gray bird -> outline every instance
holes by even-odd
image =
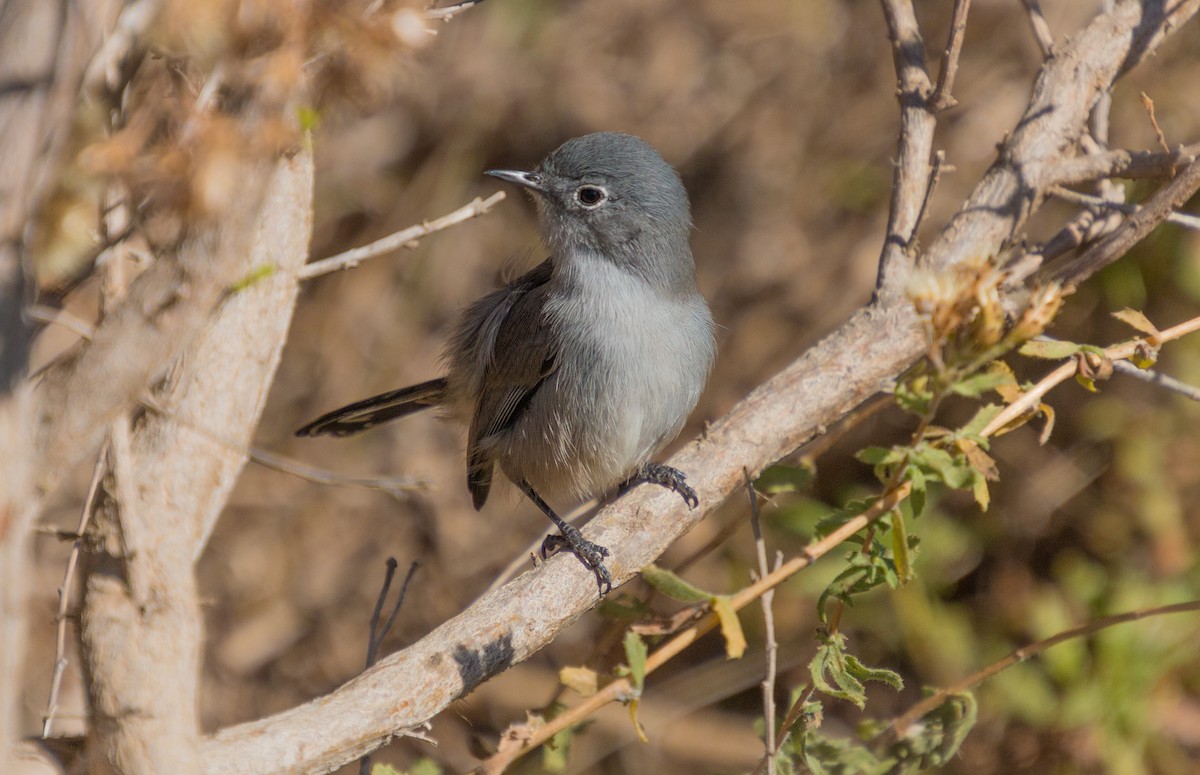
[[[540,234],[550,257],[523,276],[474,302],[460,316],[443,354],[446,376],[366,399],[324,415],[296,432],[300,436],[353,434],[428,407],[440,406],[468,425],[467,480],[477,510],[487,501],[496,464],[562,531],[542,547],[567,545],[596,576],[602,595],[612,584],[604,561],[609,549],[589,541],[557,515],[545,499],[580,500],[653,482],[676,491],[693,508],[698,501],[683,472],[649,460],[677,435],[704,387],[715,356],[713,323],[707,303],[698,291],[688,239],[691,223],[687,194],[677,173],[649,144],[629,134],[604,132],[572,139],[555,150],[533,171],[489,170],[486,174],[520,185],[535,195]]]

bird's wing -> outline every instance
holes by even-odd
[[[493,462],[489,454],[489,439],[509,428],[519,419],[556,364],[554,343],[544,322],[544,308],[548,295],[549,261],[514,283],[506,313],[498,325],[480,385],[479,394],[468,437],[468,481],[476,507],[481,507],[486,500],[490,487]]]

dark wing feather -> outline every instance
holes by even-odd
[[[543,271],[534,279],[542,281],[535,285],[527,282],[535,273],[530,273],[513,284],[528,283],[514,293],[510,307],[496,334],[495,344],[482,378],[479,397],[468,437],[468,482],[476,508],[480,508],[486,500],[490,489],[493,463],[488,451],[488,440],[511,427],[522,415],[538,390],[555,367],[554,344],[544,323],[544,308],[548,293],[549,271]],[[495,357],[495,353],[503,353],[503,357]]]

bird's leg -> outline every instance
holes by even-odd
[[[612,589],[612,578],[603,561],[610,553],[608,549],[584,538],[579,530],[562,519],[554,511],[527,482],[521,481],[517,485],[531,501],[540,508],[559,530],[561,535],[549,535],[543,543],[541,551],[543,558],[553,551],[566,546],[595,574],[601,597]]]
[[[646,462],[631,476],[618,486],[618,497],[642,483],[653,483],[667,488],[679,494],[690,509],[695,508],[699,503],[696,491],[686,483],[686,476],[682,471],[663,464],[652,462]]]

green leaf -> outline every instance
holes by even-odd
[[[900,381],[895,387],[894,395],[898,405],[907,412],[923,416],[927,414],[932,404],[933,394],[929,387],[929,379],[927,375],[921,375],[916,377]]]
[[[1020,354],[1029,357],[1056,360],[1066,359],[1075,355],[1082,351],[1083,346],[1072,342],[1036,339],[1028,341],[1017,350]]]
[[[643,689],[645,674],[645,667],[648,651],[646,644],[638,634],[632,631],[627,631],[623,643],[630,677],[635,694],[639,696]]]
[[[809,668],[815,688],[827,695],[851,702],[861,709],[865,708],[865,692],[862,684],[847,671],[844,649],[845,645],[845,637],[838,632],[825,637],[814,658],[810,661]]]
[[[927,475],[941,481],[953,489],[963,489],[972,483],[975,475],[973,470],[964,458],[956,458],[944,450],[926,445],[920,445],[910,452],[910,463],[922,467]]]
[[[728,659],[740,659],[746,650],[747,642],[737,614],[732,605],[731,600],[728,596],[717,596],[712,599],[712,609],[719,619],[722,635],[724,639]]]
[[[408,775],[442,775],[443,771],[441,767],[433,760],[428,758],[422,758],[415,762],[408,771]],[[372,775],[376,775],[373,770]]]
[[[390,765],[385,763],[377,763],[372,765],[371,770],[371,775],[403,775],[405,774]]]
[[[571,743],[576,730],[574,726],[568,726],[552,736],[542,748],[542,768],[544,772],[556,773],[565,771],[568,765]]]
[[[905,477],[912,485],[909,501],[914,518],[921,516],[924,512],[926,506],[927,492],[927,481],[924,473],[919,467],[910,466],[906,469]]]
[[[902,511],[898,508],[891,511],[892,543],[892,551],[897,574],[901,584],[906,583],[912,578],[912,572],[909,553],[909,542]]]
[[[672,572],[654,564],[650,564],[642,569],[642,577],[655,589],[673,599],[686,603],[709,602],[716,596],[691,584]]]
[[[890,465],[902,462],[905,456],[905,449],[896,447],[868,447],[856,453],[855,458],[864,463],[871,465]]]
[[[972,438],[982,445],[983,441],[980,436],[985,427],[1003,411],[1003,406],[990,403],[979,408],[972,418],[958,431],[957,435]]]
[[[901,691],[904,683],[898,673],[882,668],[871,668],[864,665],[854,656],[847,654],[845,658],[847,671],[861,682],[872,682],[883,683],[897,691]]]
[[[1014,381],[1010,375],[1000,372],[985,371],[963,379],[950,385],[950,391],[958,395],[969,397],[977,397],[1004,385],[1010,384]]]
[[[755,488],[762,493],[770,495],[782,493],[800,492],[808,488],[815,475],[815,468],[811,465],[773,465],[763,471],[755,482]]]

